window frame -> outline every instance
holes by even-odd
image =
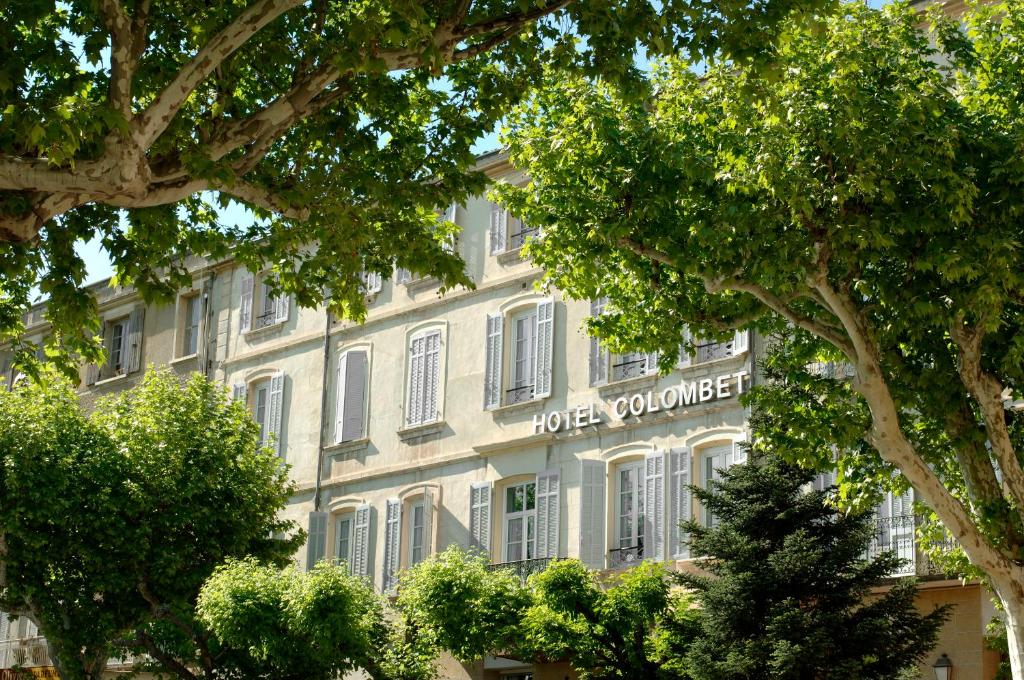
[[[127,362],[128,340],[130,320],[130,314],[104,320],[104,345],[108,355],[108,361],[104,368],[105,378],[111,378],[127,374]],[[116,354],[113,350],[115,333],[120,328],[120,345]]]
[[[178,327],[181,334],[177,349],[178,353],[177,358],[186,358],[198,355],[200,347],[199,341],[202,336],[203,316],[202,294],[198,291],[192,291],[180,296],[180,319]],[[195,305],[195,311],[193,315],[189,315],[191,305]],[[190,340],[194,340],[195,348],[189,348]],[[190,316],[195,316],[194,325],[190,323]]]
[[[503,386],[503,405],[513,405],[533,400],[536,392],[538,351],[538,309],[536,304],[508,313],[509,323],[507,362],[507,379]],[[517,353],[519,348],[521,328],[520,322],[528,322],[522,329],[530,328],[526,346],[525,359],[520,359]],[[522,365],[525,375],[519,375],[519,366]],[[520,391],[525,391],[525,397],[520,396]]]
[[[341,512],[334,515],[334,524],[333,529],[334,533],[333,550],[335,561],[339,563],[344,562],[347,567],[348,573],[354,574],[353,558],[355,523],[355,512],[354,511]],[[347,529],[343,535],[341,523],[347,523]],[[346,545],[345,555],[341,554],[343,541]]]
[[[426,502],[422,495],[408,502],[407,507],[408,526],[407,567],[412,567],[426,559],[427,553],[427,546],[429,539],[426,535]],[[419,522],[417,523],[417,512]],[[417,559],[417,550],[419,554]]]
[[[642,555],[644,545],[645,503],[645,458],[621,462],[615,466],[614,499],[614,542],[617,550],[638,550],[638,556]],[[626,493],[632,493],[632,511],[630,515],[632,530],[629,536],[624,536],[622,530],[622,521],[625,515],[622,511],[623,497]],[[632,488],[627,491],[623,489],[622,477],[625,472],[633,472]],[[624,544],[624,540],[629,540],[629,544]]]
[[[426,325],[421,325],[407,333],[405,356],[406,365],[404,370],[405,380],[403,402],[402,424],[399,431],[409,430],[441,423],[444,419],[444,385],[446,378],[446,325],[433,322]],[[431,371],[427,360],[431,353],[428,349],[428,338],[437,335],[436,360],[436,374],[433,385],[433,413],[427,417],[427,386]],[[418,385],[422,393],[421,415],[419,419],[412,420],[414,386]],[[423,342],[421,376],[414,375],[415,343],[422,338]]]
[[[501,558],[504,563],[524,561],[535,559],[537,550],[537,490],[536,479],[527,479],[507,484],[502,489]],[[510,556],[511,521],[521,520],[521,529],[520,538],[516,543],[520,545],[520,555],[517,559]],[[514,493],[519,488],[523,488],[523,510],[509,511],[510,493]],[[527,508],[530,496],[528,489],[533,486],[533,508]]]

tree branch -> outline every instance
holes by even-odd
[[[168,654],[156,644],[152,637],[140,630],[136,632],[135,642],[143,646],[152,657],[156,659],[180,678],[184,680],[198,680],[198,677],[172,655]]]
[[[100,0],[99,4],[105,27],[111,37],[111,50],[110,55],[111,73],[109,87],[109,98],[112,108],[119,113],[127,122],[131,117],[131,83],[134,72],[134,53],[132,23],[119,0]]]
[[[478,23],[466,26],[455,32],[454,37],[458,40],[464,40],[468,38],[483,35],[497,31],[505,31],[512,28],[517,28],[557,11],[570,4],[573,0],[554,0],[531,10],[527,12],[513,12]]]
[[[306,221],[311,213],[308,207],[299,208],[292,205],[279,196],[276,195],[268,189],[237,179],[232,186],[216,187],[214,190],[230,195],[263,209],[277,213],[287,218],[300,221]]]

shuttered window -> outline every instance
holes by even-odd
[[[551,391],[554,321],[554,306],[552,298],[547,298],[526,309],[519,308],[512,313],[507,321],[499,314],[488,315],[486,319],[485,346],[484,407],[490,409],[550,396]],[[510,332],[506,341],[504,330],[507,326]],[[504,355],[504,346],[508,346],[507,359]]]
[[[599,338],[591,336],[589,358],[589,385],[600,386],[612,381],[626,380],[657,373],[658,369],[658,352],[632,352],[617,354],[612,354],[604,347]],[[607,296],[602,296],[591,301],[591,317],[596,318],[605,313],[609,305]]]
[[[676,448],[669,451],[669,518],[668,531],[670,556],[679,559],[685,559],[691,556],[689,548],[689,536],[680,525],[692,519],[692,499],[690,487],[691,471],[691,454],[689,448]]]
[[[469,524],[471,540],[471,547],[479,549],[487,553],[490,553],[491,504],[492,484],[488,482],[477,482],[470,485],[470,519]]]
[[[367,384],[368,376],[368,361],[367,352],[363,350],[350,350],[339,355],[337,374],[337,395],[335,433],[335,442],[339,443],[359,440],[365,436]]]
[[[537,494],[537,536],[536,557],[541,558],[553,558],[558,557],[559,549],[560,491],[560,475],[558,470],[547,470],[538,474],[536,482]]]
[[[440,331],[432,330],[415,336],[410,340],[407,385],[406,415],[405,420],[406,426],[415,426],[436,421],[440,418],[438,397],[440,362]]]
[[[588,566],[595,569],[603,569],[605,565],[605,530],[606,467],[604,461],[594,460],[581,460],[580,542],[580,559]]]
[[[701,462],[702,468],[701,477],[701,486],[706,489],[710,489],[712,483],[721,478],[721,471],[727,469],[732,462],[734,443],[711,446],[701,450]],[[704,508],[703,515],[704,526],[712,527],[718,525],[718,519]]]
[[[391,592],[397,584],[397,576],[400,568],[401,524],[401,504],[398,498],[387,500],[386,504],[384,542],[384,561],[382,573],[382,585],[385,592]]]
[[[370,525],[372,514],[372,508],[367,504],[361,504],[355,509],[352,542],[352,558],[350,572],[357,575],[369,577],[370,573],[370,559],[369,550],[371,532]]]
[[[309,512],[308,525],[307,550],[306,570],[310,570],[321,560],[325,557],[327,525],[327,512]]]
[[[646,455],[644,463],[645,467],[644,480],[645,489],[644,500],[644,530],[645,542],[642,558],[649,560],[661,561],[665,559],[665,471],[666,453],[662,451],[655,451]]]
[[[183,299],[182,336],[181,356],[187,356],[197,354],[199,346],[199,337],[202,303],[202,298],[198,295],[191,295]]]
[[[257,277],[247,271],[243,271],[241,281],[241,289],[239,307],[239,331],[243,333],[252,330],[256,330],[286,322],[290,313],[290,297],[286,295],[274,295],[264,273]]]
[[[276,372],[270,378],[253,383],[253,397],[252,406],[254,419],[260,427],[260,440],[262,445],[272,445],[277,453],[283,457],[285,449],[282,439],[284,383],[284,372]],[[236,386],[236,395],[240,393]]]

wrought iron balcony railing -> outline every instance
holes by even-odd
[[[612,379],[616,381],[639,377],[647,374],[647,356],[637,359],[619,362],[612,365]]]
[[[511,405],[525,402],[531,400],[534,395],[534,384],[509,388],[506,392],[506,405]]]
[[[499,563],[495,563],[488,565],[488,569],[492,571],[502,570],[511,572],[518,577],[524,584],[530,575],[544,571],[556,558],[545,557]]]
[[[890,517],[875,517],[875,532],[864,556],[871,559],[886,551],[890,551],[903,560],[903,565],[890,575],[894,577],[907,576],[937,576],[948,575],[942,567],[934,562],[922,548],[916,536],[917,529],[925,524],[923,518],[912,515],[901,515]],[[941,545],[941,551],[952,551],[957,547],[953,537],[947,534]]]
[[[726,342],[716,342],[700,344],[696,346],[696,359],[695,363],[703,363],[734,356],[735,352],[735,340],[730,340]]]
[[[522,247],[525,243],[527,238],[536,235],[539,230],[535,227],[531,227],[524,224],[520,230],[520,231],[512,233],[509,238],[510,249],[514,250]]]
[[[644,556],[644,551],[642,543],[639,545],[609,550],[609,568],[613,569],[630,567],[642,561]]]
[[[270,310],[258,316],[255,316],[253,320],[253,328],[256,329],[264,328],[275,324],[277,319],[276,314],[276,310]]]

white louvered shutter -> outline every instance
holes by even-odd
[[[645,355],[646,362],[645,363],[645,375],[658,374],[658,366],[659,352],[652,352]]]
[[[470,521],[470,531],[472,547],[480,549],[489,555],[490,549],[491,517],[490,513],[492,490],[492,482],[476,482],[471,484],[470,492],[471,496]]]
[[[235,383],[232,388],[232,398],[237,401],[241,401],[245,405],[247,401],[247,384],[243,382],[241,383]]]
[[[10,625],[8,615],[4,612],[0,611],[0,642],[7,640],[10,636]]]
[[[432,422],[438,419],[439,415],[438,401],[439,381],[440,347],[440,332],[434,331],[426,335],[424,351],[424,374],[423,383],[424,387],[423,406],[423,422]]]
[[[665,476],[665,451],[658,450],[647,454],[645,458],[644,535],[644,543],[643,558],[662,562],[665,558],[665,509],[664,498]]]
[[[129,314],[126,343],[123,351],[127,353],[124,362],[126,374],[140,370],[141,364],[145,306],[138,306]]]
[[[364,293],[367,295],[372,295],[381,292],[383,280],[382,276],[379,272],[371,271],[363,271],[361,275],[364,287]]]
[[[404,284],[409,283],[412,279],[412,274],[410,270],[403,268],[397,268],[395,278],[396,283],[400,284]]]
[[[369,564],[371,507],[367,504],[361,504],[355,508],[354,519],[351,569],[353,574],[367,577],[370,573]]]
[[[503,326],[503,314],[488,314],[486,321],[485,358],[485,384],[484,409],[498,408],[502,402]]]
[[[537,546],[536,555],[540,558],[558,558],[559,536],[560,502],[560,472],[556,469],[550,469],[536,475]]]
[[[244,332],[250,330],[252,326],[253,297],[255,278],[253,274],[247,270],[243,270],[241,282],[241,291],[239,313],[239,331]]]
[[[690,339],[689,329],[684,324],[683,331],[683,339],[679,347],[679,352],[677,362],[677,366],[681,368],[689,366],[692,362],[692,358],[687,349],[686,344]]]
[[[508,213],[503,207],[496,203],[491,203],[490,220],[490,252],[492,255],[501,253],[506,250],[507,236],[507,223]]]
[[[749,338],[750,332],[747,330],[736,330],[735,335],[733,352],[734,356],[749,351]]]
[[[605,384],[608,379],[610,356],[609,352],[604,348],[599,338],[590,335],[589,380],[589,385],[594,386]],[[603,314],[607,300],[606,296],[591,300],[591,317],[597,317]]]
[[[328,513],[315,511],[309,513],[308,526],[307,549],[306,570],[309,571],[325,556]]]
[[[290,296],[286,294],[282,294],[275,299],[275,322],[280,323],[287,321],[289,317],[290,307]]]
[[[689,448],[676,448],[669,451],[669,523],[667,530],[669,541],[669,556],[678,559],[685,559],[691,557],[688,542],[688,534],[681,528],[680,524],[692,519],[692,501],[690,488],[691,468],[691,454]]]
[[[94,363],[86,364],[85,375],[85,385],[93,385],[98,381],[99,373],[99,366]]]
[[[421,423],[423,418],[423,385],[425,336],[420,335],[411,340],[409,351],[409,366],[408,391],[406,422],[407,426]]]
[[[423,536],[422,553],[424,558],[430,555],[434,552],[434,536],[433,532],[434,512],[434,496],[431,489],[428,487],[424,489],[423,498]]]
[[[581,460],[580,547],[580,560],[590,567],[596,569],[603,569],[605,565],[606,512],[605,508],[606,488],[606,467],[604,461],[592,460]]]
[[[388,499],[386,505],[384,547],[383,582],[383,588],[385,592],[391,591],[396,586],[396,579],[399,569],[400,552],[401,504],[398,499]]]
[[[906,562],[898,569],[900,574],[915,574],[916,553],[915,546],[915,529],[916,525],[913,508],[913,490],[908,488],[908,491],[900,495],[888,494],[890,505],[891,544],[890,549]]]
[[[368,364],[366,352],[361,350],[351,350],[340,356],[338,370],[338,397],[335,434],[337,443],[359,440],[364,437],[367,372]]]
[[[282,438],[283,405],[284,377],[284,372],[276,372],[270,377],[268,427],[268,433],[274,436],[276,450],[279,456],[284,456],[285,447]]]
[[[732,444],[732,450],[729,459],[729,465],[745,463],[747,460],[747,437],[745,433],[737,437]]]
[[[548,298],[537,304],[537,350],[535,358],[535,376],[536,384],[535,397],[541,398],[550,396],[552,388],[552,362],[554,335],[554,304],[552,298]]]

